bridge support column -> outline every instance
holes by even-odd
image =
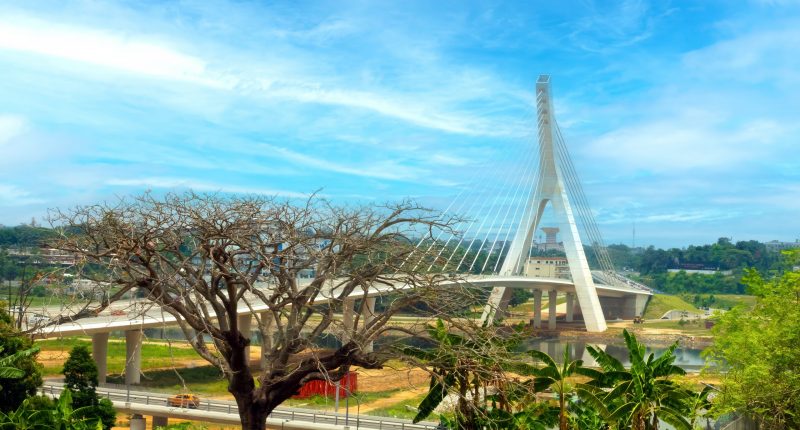
[[[352,338],[352,334],[354,329],[353,324],[354,316],[355,300],[347,298],[343,302],[342,318],[343,330],[341,340],[343,345],[349,342]]]
[[[97,367],[98,377],[98,384],[105,384],[107,376],[107,355],[109,332],[103,333],[96,333],[92,335],[92,356]]]
[[[262,312],[260,315],[261,324],[263,325],[261,353],[260,360],[260,369],[267,369],[267,358],[265,354],[271,350],[274,336],[275,325],[273,317],[271,312]]]
[[[639,294],[635,294],[626,298],[623,305],[624,307],[622,314],[622,319],[632,319],[637,316],[642,317],[647,303],[651,296],[647,295]]]
[[[243,315],[238,315],[238,328],[242,336],[250,340],[252,339],[252,314],[248,313]],[[251,348],[249,346],[245,348],[245,360],[249,367],[250,359],[250,352]]]
[[[140,383],[141,365],[142,331],[140,330],[130,330],[125,332],[126,340],[125,385],[135,385]]]
[[[164,416],[152,416],[152,428],[154,429],[158,427],[166,427],[168,424],[168,417]]]
[[[552,330],[556,328],[556,320],[557,292],[556,290],[552,290],[548,292],[549,307],[548,324],[548,329]]]
[[[573,315],[574,313],[574,294],[572,293],[566,293],[566,321],[568,322],[572,322],[574,317]]]
[[[533,290],[534,296],[534,305],[533,309],[534,313],[533,328],[541,328],[542,306],[542,291],[538,289]]]
[[[132,414],[130,421],[130,430],[146,430],[146,418],[139,414]]]
[[[362,311],[364,322],[364,327],[366,328],[368,324],[374,320],[375,316],[375,309],[376,297],[369,297],[365,299]],[[364,345],[364,352],[373,352],[374,348],[374,341],[370,341]]]

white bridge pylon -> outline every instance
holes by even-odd
[[[567,177],[562,169],[570,161],[559,159],[568,156],[565,151],[558,152],[554,145],[554,138],[560,138],[554,115],[549,76],[541,75],[536,84],[537,113],[539,132],[539,166],[536,187],[531,199],[526,206],[525,212],[499,272],[499,276],[513,276],[521,273],[529,256],[533,238],[547,204],[551,204],[560,228],[571,277],[587,331],[592,332],[601,332],[606,330],[606,323],[575,219],[568,191]],[[481,318],[482,322],[492,322],[497,314],[505,312],[512,294],[511,288],[501,287],[494,287]]]

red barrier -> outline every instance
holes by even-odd
[[[335,384],[321,380],[307,382],[293,398],[304,399],[315,395],[326,396],[331,398],[335,398],[336,387]],[[340,398],[346,397],[353,393],[357,392],[357,374],[353,372],[350,372],[339,381],[339,394]]]

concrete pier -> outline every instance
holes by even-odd
[[[98,375],[98,383],[102,384],[106,383],[107,375],[107,358],[108,346],[109,332],[100,332],[92,335],[92,357],[97,367]]]
[[[534,305],[533,309],[534,313],[534,317],[533,328],[541,328],[542,308],[542,291],[538,289],[533,290],[534,296]]]
[[[574,318],[574,294],[572,293],[567,293],[566,296],[566,321],[568,322],[572,322]]]
[[[242,314],[237,316],[238,320],[237,322],[239,331],[245,338],[250,339],[252,338],[252,315],[248,313],[249,314]],[[249,346],[245,348],[245,352],[246,362],[249,363],[250,357],[250,348]]]
[[[141,367],[142,330],[130,330],[125,332],[126,340],[125,385],[135,385],[140,383]]]

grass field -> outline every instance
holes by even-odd
[[[212,365],[194,367],[143,371],[140,385],[152,391],[167,393],[189,392],[206,397],[218,397],[229,396],[227,389],[228,382],[224,379],[220,370]],[[109,383],[124,384],[124,377],[117,375],[107,377]]]
[[[172,347],[165,341],[149,341],[142,344],[142,370],[161,369],[172,365],[181,366],[188,360],[199,359],[197,353],[183,342],[174,342]],[[73,337],[68,338],[40,340],[35,343],[42,349],[39,357],[44,366],[44,376],[52,376],[60,374],[63,364],[72,348],[79,345],[87,346],[91,349],[91,343],[87,338]],[[125,366],[126,350],[124,339],[117,339],[111,338],[108,345],[108,373],[113,374],[121,374]]]
[[[530,298],[527,302],[516,306],[510,306],[509,309],[510,312],[516,314],[533,314],[534,303],[534,299]],[[547,295],[545,292],[542,299],[542,309],[547,310],[549,309],[549,302],[547,299]],[[562,294],[557,300],[556,304],[558,305],[566,303],[566,298]]]
[[[173,393],[190,392],[206,398],[232,398],[227,389],[228,383],[218,368],[209,365],[190,368],[167,369],[148,371],[144,371],[140,385],[152,391],[166,393]],[[322,396],[314,396],[304,399],[289,399],[282,405],[322,410],[333,410],[335,403],[335,399]],[[391,396],[400,390],[398,389],[384,391],[368,392],[361,392],[354,395],[355,399],[350,400],[351,410],[359,404],[363,405],[373,401]],[[124,377],[116,375],[108,378],[109,383],[124,384]],[[344,408],[345,399],[340,399],[340,408]]]
[[[714,294],[715,301],[712,307],[717,308],[725,309],[729,309],[741,304],[751,307],[755,305],[756,301],[756,297],[749,295],[720,295]]]
[[[407,399],[388,407],[373,410],[368,414],[376,416],[397,418],[406,419],[413,419],[417,413],[417,407],[425,396],[426,394]],[[424,421],[438,421],[438,414],[433,413]]]
[[[647,306],[644,316],[645,320],[660,319],[663,315],[663,314],[671,310],[677,310],[693,312],[701,312],[699,309],[677,296],[661,294],[654,294]]]
[[[689,320],[682,323],[680,321],[670,320],[661,320],[655,319],[653,320],[646,320],[643,327],[648,328],[663,329],[680,330],[682,334],[693,335],[710,335],[711,331],[705,328],[705,320]]]
[[[372,392],[363,392],[355,393],[348,402],[343,398],[340,399],[340,413],[344,410],[346,403],[349,403],[350,411],[354,413],[359,409],[359,405],[364,405],[377,400],[390,397],[401,389]],[[335,407],[335,399],[332,397],[318,396],[314,396],[304,399],[290,399],[284,402],[283,405],[293,407],[299,407],[313,409],[333,411]],[[369,415],[374,415],[371,411]]]

